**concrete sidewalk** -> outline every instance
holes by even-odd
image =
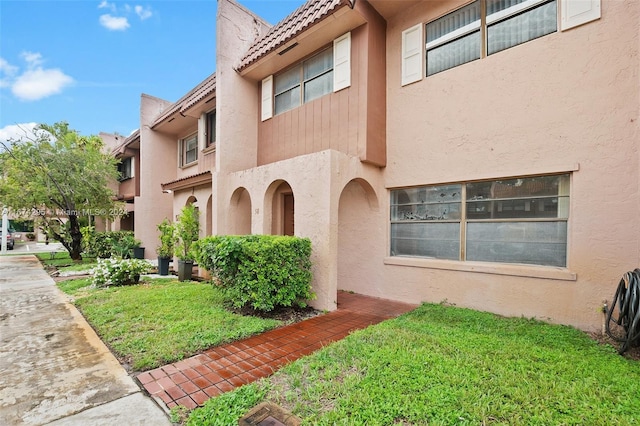
[[[0,263],[0,424],[5,425],[151,425],[171,425],[163,410],[150,398],[143,393],[76,309],[68,302],[34,256],[2,256]]]

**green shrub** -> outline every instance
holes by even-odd
[[[124,259],[110,258],[108,259],[98,259],[97,265],[94,269],[93,274],[92,283],[95,287],[118,286],[127,285],[137,283],[141,275],[147,273],[151,270],[151,265],[148,261],[139,259]]]
[[[178,239],[176,250],[176,254],[179,259],[185,261],[191,261],[195,260],[195,255],[192,249],[193,244],[199,239],[199,211],[193,204],[189,204],[182,209],[177,221],[175,224],[175,234]]]
[[[287,236],[252,235],[248,236],[214,236],[203,238],[196,243],[197,263],[211,272],[217,279],[213,281],[221,286],[228,301],[236,308],[248,306],[260,311],[271,311],[277,307],[296,305],[302,307],[306,306],[306,301],[316,297],[311,288],[311,243],[309,239]]]
[[[109,258],[114,256],[125,257],[130,257],[132,248],[140,246],[140,241],[136,240],[132,231],[115,231],[95,232],[93,227],[85,227],[81,229],[83,236],[83,242],[84,252],[98,258]]]

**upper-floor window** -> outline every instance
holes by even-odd
[[[566,31],[589,22],[599,19],[601,15],[601,0],[475,0],[443,16],[425,24],[421,23],[402,31],[401,56],[401,82],[403,86],[437,73],[557,31]]]
[[[486,13],[482,16],[481,0],[477,0],[426,25],[426,75],[428,76],[479,58],[484,54],[489,55],[525,42],[557,31],[557,0],[484,0]]]
[[[569,214],[569,174],[436,185],[391,190],[391,255],[435,258],[441,259],[531,264],[554,266],[566,266],[567,244],[567,225]]]
[[[185,138],[180,140],[180,166],[185,166],[197,161],[198,155],[198,145],[197,132]]]
[[[333,91],[333,48],[328,48],[288,70],[274,77],[275,83],[274,95],[275,99],[275,114],[278,114],[320,97]]]
[[[349,32],[335,39],[330,47],[325,49],[275,76],[271,75],[262,80],[261,87],[261,121],[269,120],[273,115],[287,111],[332,92],[336,92],[351,86],[351,33]]]
[[[206,147],[215,145],[216,141],[216,112],[215,110],[206,114],[206,126],[205,135]]]
[[[119,175],[119,180],[122,181],[134,177],[133,157],[129,157],[127,158],[121,159],[117,166]]]

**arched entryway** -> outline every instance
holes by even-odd
[[[213,214],[212,197],[213,196],[209,196],[206,207],[206,214],[205,231],[205,235],[212,235]]]
[[[235,190],[231,198],[228,218],[229,222],[229,234],[242,235],[247,235],[251,234],[251,198],[249,193],[245,188],[241,187]]]
[[[377,196],[371,185],[363,179],[354,179],[344,187],[339,200],[338,223],[338,251],[337,255],[338,273],[338,289],[354,291],[361,294],[378,295],[376,288],[380,285],[382,260],[385,252],[385,236],[386,228],[382,219]]]
[[[293,191],[291,187],[286,181],[279,180],[272,183],[267,191],[266,196],[269,202],[266,207],[271,209],[271,233],[275,235],[295,235],[295,201]]]

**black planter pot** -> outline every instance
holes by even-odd
[[[171,262],[171,258],[167,257],[159,257],[157,258],[158,262],[158,274],[162,276],[170,275],[169,274],[169,263]]]
[[[145,248],[143,247],[137,247],[133,248],[133,258],[138,259],[144,259],[144,254]]]
[[[187,261],[179,260],[178,263],[178,280],[181,281],[187,281],[191,280],[192,275],[193,261]]]

